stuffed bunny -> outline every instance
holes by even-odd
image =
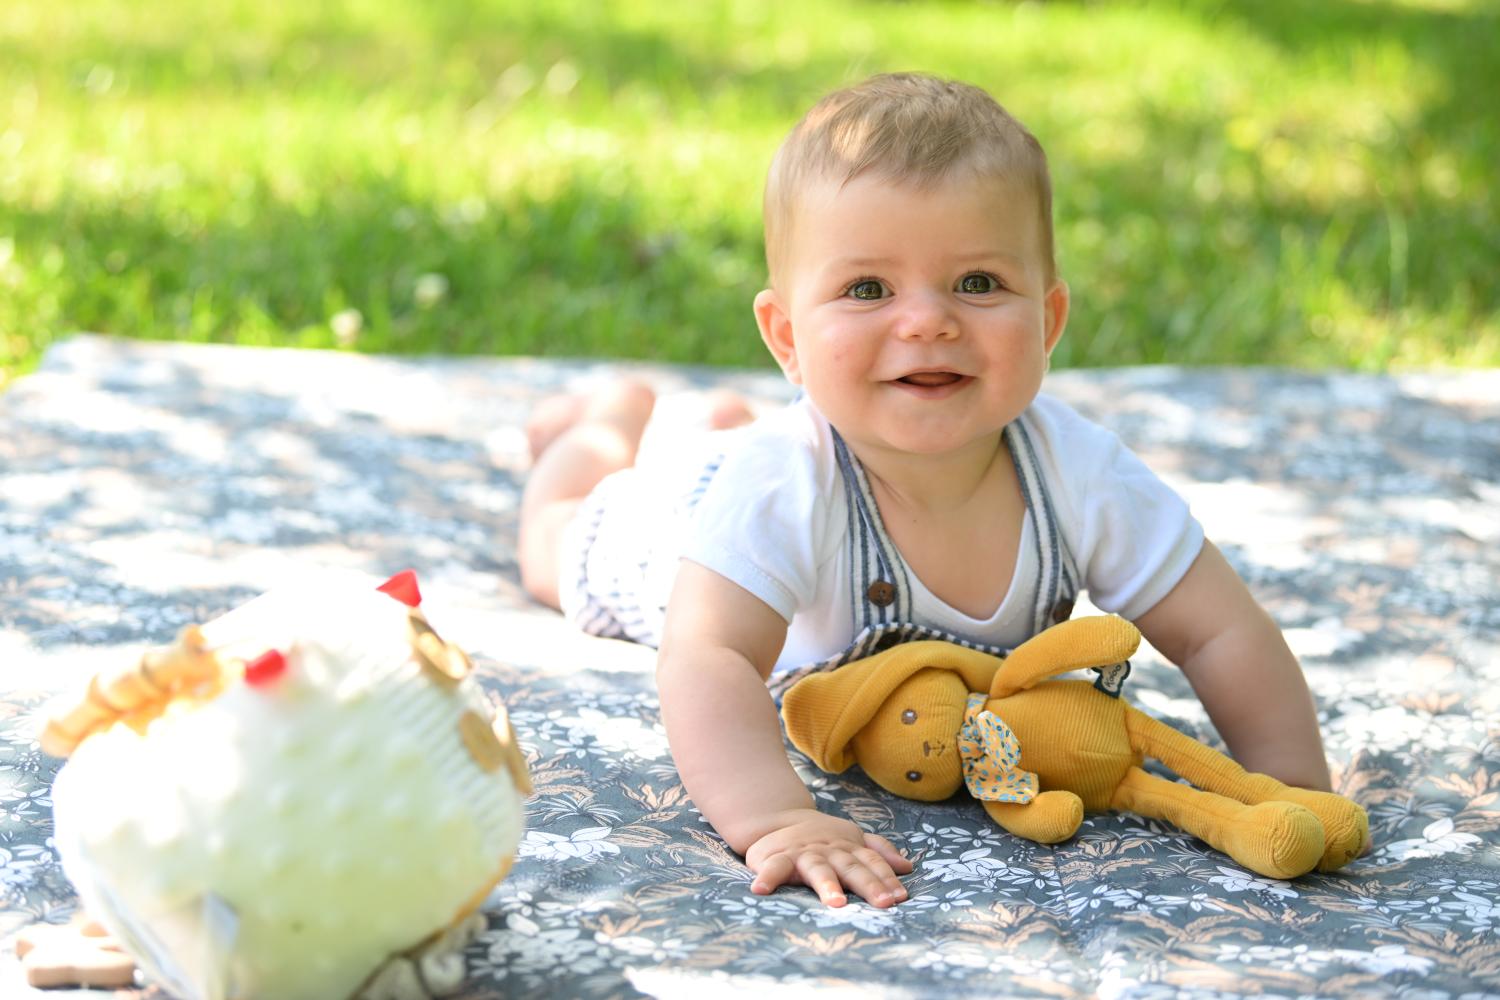
[[[1081,668],[1114,669],[1135,652],[1141,637],[1135,626],[1116,616],[1097,616],[1064,622],[1031,639],[1002,659],[951,643],[930,641],[908,643],[797,682],[786,694],[781,712],[791,741],[825,771],[841,772],[858,762],[872,779],[892,793],[925,802],[946,799],[965,783],[995,821],[1013,834],[1042,843],[1058,843],[1075,835],[1085,811],[1125,810],[1174,823],[1255,872],[1274,878],[1293,878],[1314,869],[1331,872],[1360,854],[1369,844],[1367,816],[1359,804],[1337,795],[1290,787],[1266,775],[1247,772],[1228,757],[1129,706],[1107,684],[1045,678]],[[1146,755],[1160,761],[1197,787],[1156,777],[1140,767]]]

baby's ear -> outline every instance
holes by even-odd
[[[754,300],[754,312],[763,341],[789,381],[795,385],[802,385],[790,314],[783,300],[774,289],[768,288],[758,293]]]

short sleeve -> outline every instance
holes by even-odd
[[[698,503],[693,531],[681,555],[719,574],[753,594],[790,622],[796,612],[812,603],[818,587],[818,571],[841,540],[832,510],[834,464],[826,456],[832,445],[826,429],[805,404],[794,404],[759,421],[742,435],[716,471]]]
[[[1205,533],[1184,499],[1153,472],[1110,431],[1087,420],[1056,399],[1042,395],[1030,411],[1043,437],[1046,462],[1053,470],[1060,525],[1092,602],[1102,610],[1133,620],[1139,618],[1164,598],[1181,579],[1201,551]]]

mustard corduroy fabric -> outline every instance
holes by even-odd
[[[1018,647],[1007,656],[988,690],[992,698],[1001,698],[1030,687],[1049,677],[1076,670],[1114,665],[1129,659],[1138,649],[1141,634],[1134,625],[1122,618],[1110,615],[1079,618],[1048,629]]]
[[[985,653],[944,642],[922,641],[903,644],[831,671],[811,675],[794,685],[783,700],[782,714],[790,740],[824,770],[839,774],[855,762],[850,746],[854,736],[868,725],[891,693],[919,671],[930,669],[958,675],[965,699],[969,691],[986,691],[1002,661]],[[923,692],[911,707],[920,710],[926,719],[943,695]]]
[[[1357,804],[1340,796],[1289,787],[1268,776],[1248,773],[1224,755],[1079,680],[1046,680],[1061,672],[1119,664],[1135,652],[1141,639],[1134,625],[1112,615],[1064,621],[1019,647],[1003,660],[947,642],[914,642],[797,682],[784,698],[783,716],[790,739],[822,768],[837,773],[858,762],[872,779],[895,794],[921,800],[945,799],[963,783],[958,737],[971,692],[990,692],[984,708],[1004,721],[1020,744],[1020,768],[1035,773],[1042,793],[1027,803],[985,802],[987,813],[1010,832],[1049,844],[1075,834],[1084,812],[1123,809],[1172,822],[1263,876],[1293,878],[1316,867],[1328,872],[1359,855],[1369,844],[1367,816]],[[1146,755],[1161,761],[1193,785],[1163,780],[1140,768]]]

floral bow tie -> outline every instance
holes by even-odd
[[[1020,769],[1020,745],[1012,730],[995,714],[983,709],[988,697],[983,693],[972,693],[967,702],[964,722],[958,735],[958,746],[962,758],[965,782],[972,795],[980,800],[1023,803],[1031,801],[1038,793],[1037,775]]]

